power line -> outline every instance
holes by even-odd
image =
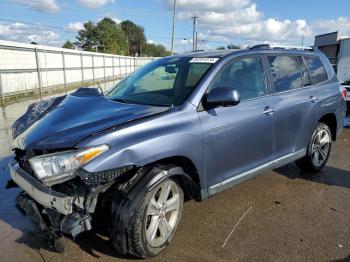
[[[21,24],[31,25],[39,27],[45,27],[50,28],[63,30],[68,31],[72,31],[76,32],[79,31],[79,30],[67,28],[66,27],[52,26],[53,25],[40,24],[28,22],[26,22],[18,20],[6,19],[1,19],[0,17],[0,21],[15,23],[23,23]]]
[[[0,18],[0,22],[1,21],[13,23],[18,23],[35,26],[40,27],[45,27],[55,29],[63,30],[66,31],[77,32],[80,30],[74,29],[70,29],[66,27],[52,26],[54,25],[40,24],[34,23],[18,20],[8,19],[4,19]],[[151,34],[150,38],[158,38],[171,39],[171,37],[167,36],[152,36]],[[181,39],[181,40],[185,38],[186,37],[174,37],[174,39]]]
[[[73,29],[65,27],[45,24],[35,23],[23,21],[22,20],[8,19],[0,18],[0,22],[1,21],[9,23],[19,23],[34,26],[44,28],[42,27],[50,28],[58,30],[64,30],[64,31],[73,33],[74,32],[79,32],[79,30],[77,29]],[[210,40],[204,39],[198,40],[196,41],[205,42],[223,44],[228,44],[226,43],[231,42],[233,41],[221,40]],[[248,37],[236,37],[233,39],[238,40],[255,41],[264,42],[265,40]],[[192,44],[193,50],[195,50],[196,36],[195,38],[196,33],[195,29],[196,23],[196,19],[199,18],[195,16],[191,18],[194,20],[193,35],[193,46]],[[284,42],[293,41],[299,39],[300,41],[300,38],[290,38],[288,39],[270,39],[267,41],[275,41]],[[165,36],[148,35],[148,38],[155,39],[172,39],[172,37],[166,36]],[[188,37],[174,37],[174,39],[182,40],[184,39],[188,39]],[[304,35],[303,39],[307,38]]]
[[[121,13],[128,13],[153,16],[158,16],[162,15],[163,16],[167,16],[173,12],[169,11],[161,10],[154,11],[156,10],[146,9],[126,8],[120,8],[112,7],[108,9],[110,12]],[[82,9],[82,8],[71,3],[64,3],[59,7],[64,7],[62,8],[66,11],[78,13],[81,13]],[[5,7],[13,7],[13,4],[4,2],[2,2],[1,4],[0,2],[0,6]],[[26,9],[31,7],[20,5],[16,5],[18,6]]]

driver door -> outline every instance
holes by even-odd
[[[236,180],[244,179],[245,173],[272,161],[273,151],[273,140],[274,106],[273,101],[268,95],[266,78],[261,57],[259,56],[251,56],[234,59],[224,66],[216,76],[209,87],[208,92],[212,89],[226,87],[234,88],[240,93],[241,101],[238,105],[229,107],[219,107],[199,112],[199,116],[203,125],[205,136],[205,156],[207,185],[209,186],[209,195],[222,190]]]

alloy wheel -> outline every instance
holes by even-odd
[[[179,186],[174,181],[170,180],[166,180],[161,183],[154,192],[155,192],[149,201],[148,206],[146,211],[145,222],[145,227],[146,239],[149,244],[153,247],[158,247],[162,245],[172,236],[174,231],[176,227],[180,212],[180,203]]]
[[[325,129],[320,129],[314,138],[311,150],[312,163],[317,167],[321,166],[321,165],[327,160],[330,148],[330,144],[331,140],[329,132]]]

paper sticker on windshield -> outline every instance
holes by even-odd
[[[193,58],[193,59],[188,62],[191,63],[214,63],[218,61],[220,59],[218,58]]]

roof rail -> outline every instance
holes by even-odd
[[[299,50],[305,50],[312,51],[317,50],[317,47],[298,46],[288,46],[284,45],[264,44],[258,44],[260,45],[256,45],[249,47],[248,48],[252,50],[259,49],[282,49]]]
[[[314,49],[313,47],[303,46],[293,46],[277,45],[270,45],[271,47],[271,49],[283,49],[300,50],[306,50],[313,51]]]
[[[250,46],[247,48],[252,50],[259,49],[270,49],[270,45],[268,44],[257,44],[259,45]]]

